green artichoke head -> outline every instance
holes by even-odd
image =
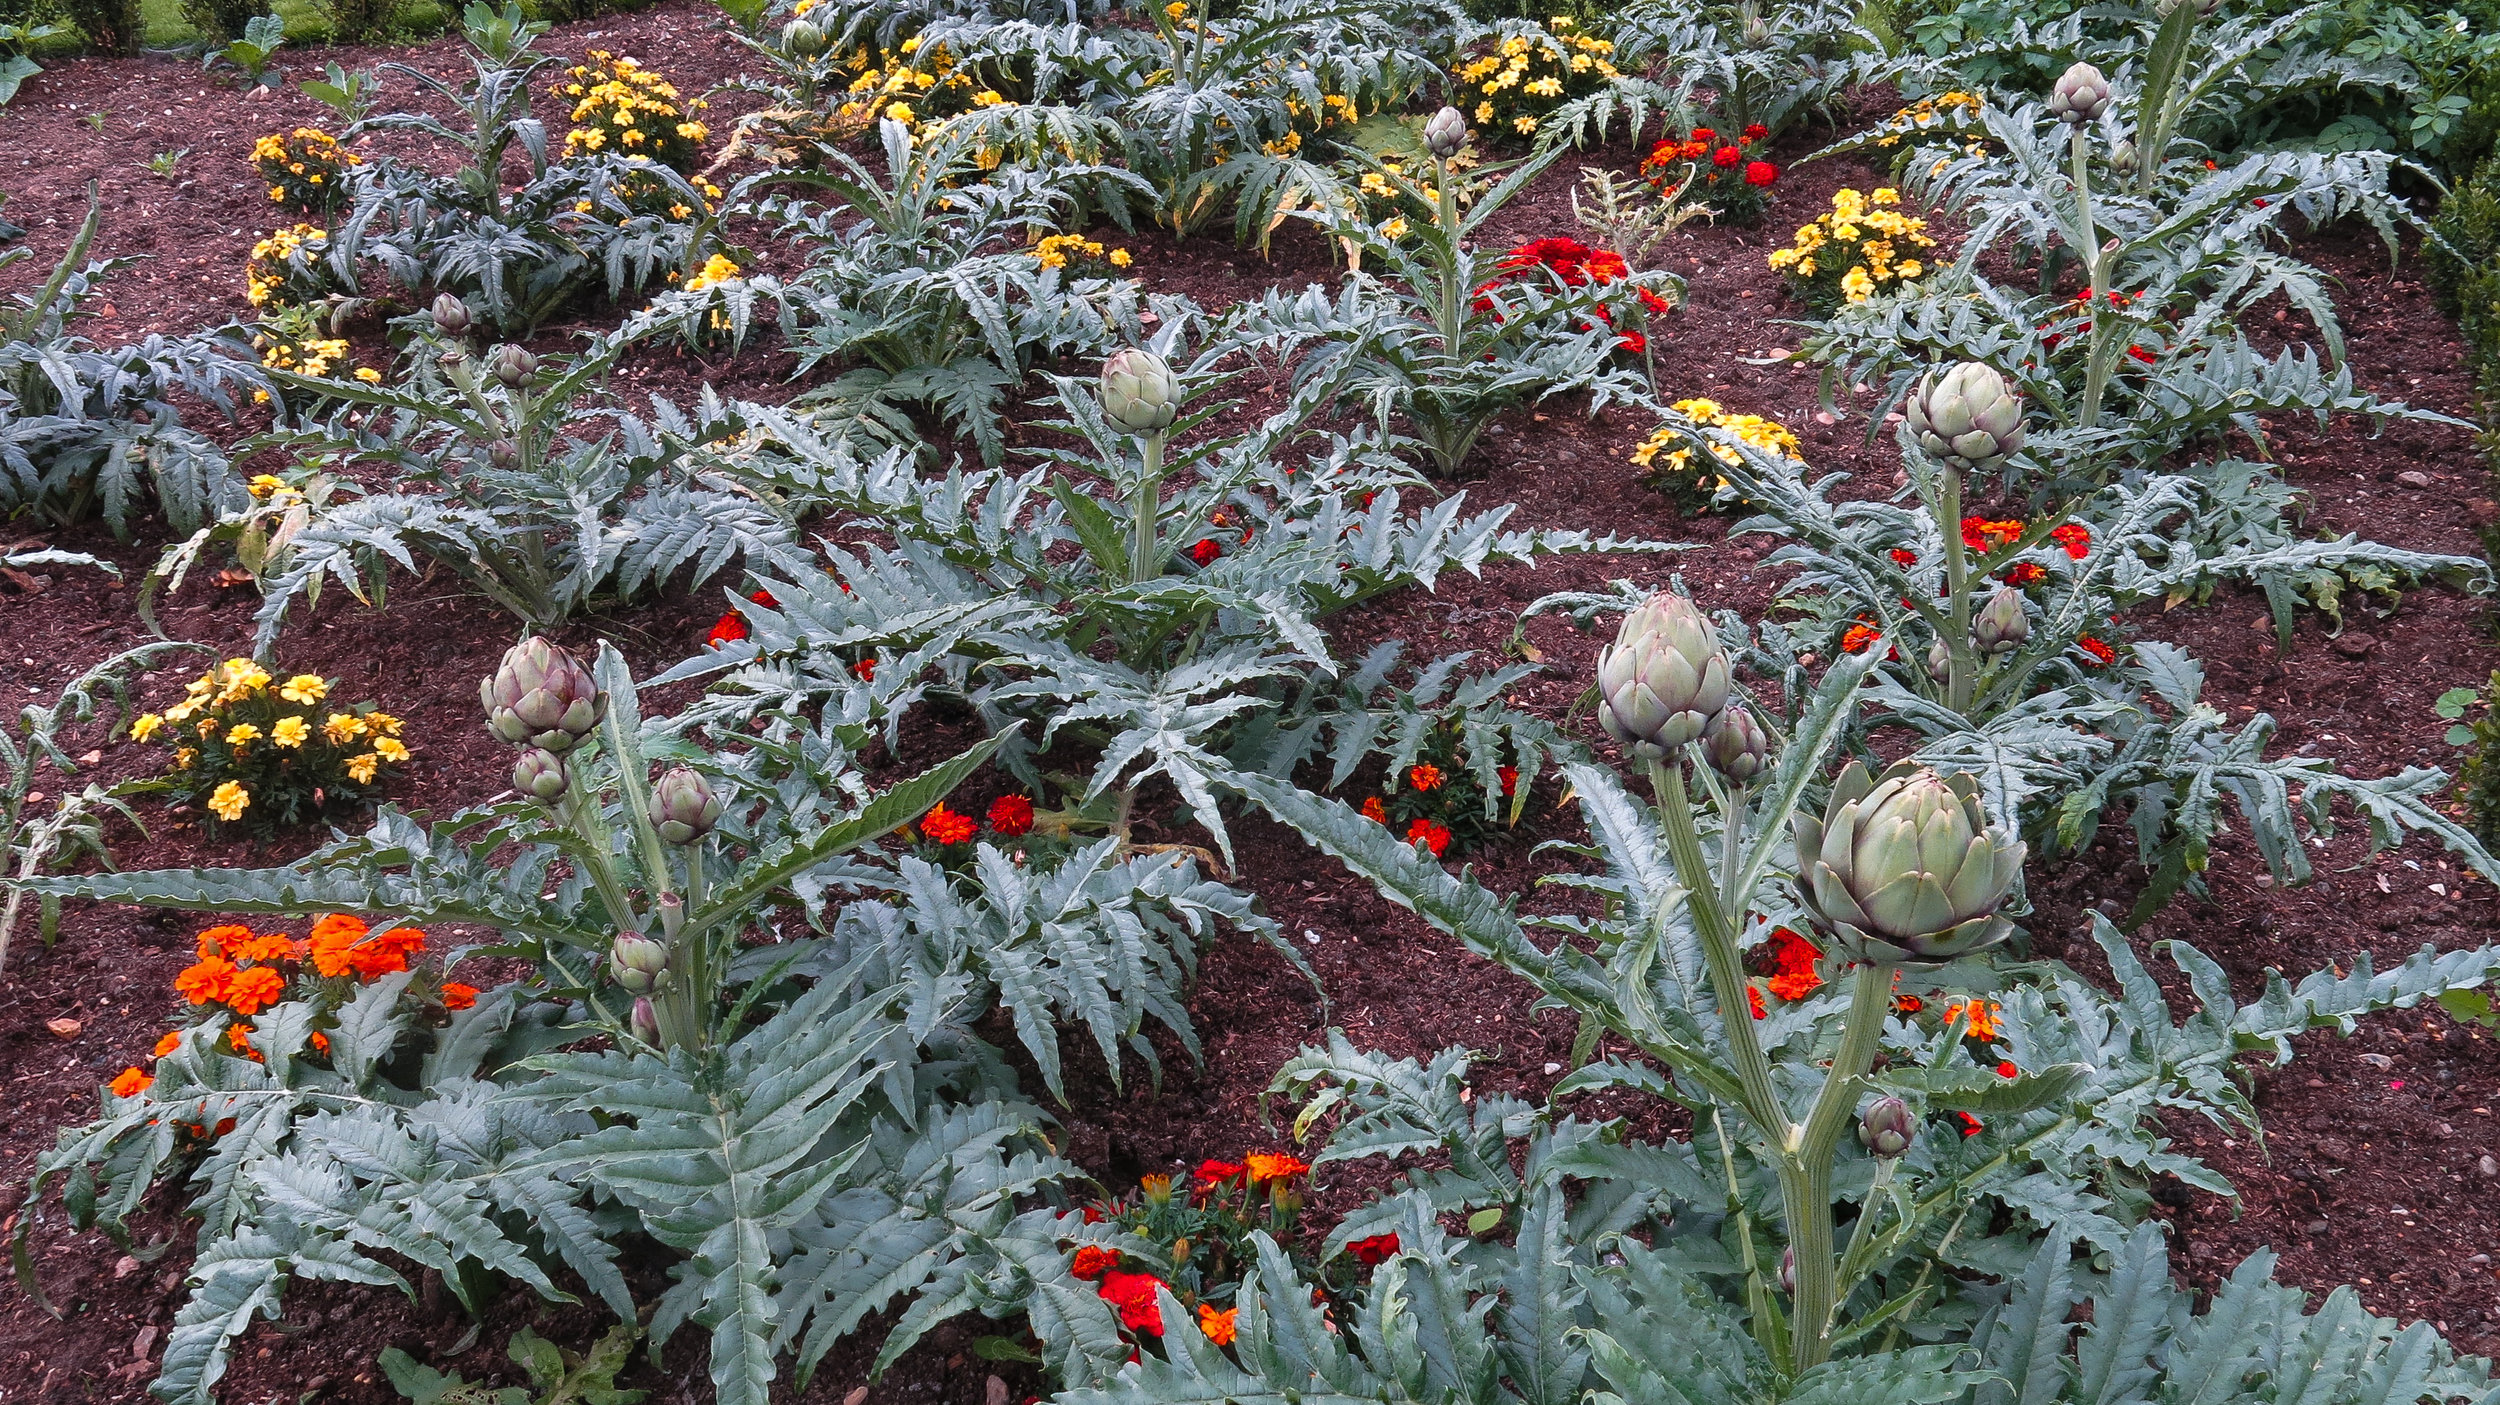
[[[1457,155],[1462,147],[1466,136],[1466,124],[1463,115],[1454,106],[1444,106],[1429,119],[1424,129],[1424,141],[1431,154],[1445,161]]]
[[[1772,747],[1768,734],[1747,708],[1741,705],[1729,705],[1721,712],[1702,734],[1703,755],[1714,770],[1737,786],[1746,785],[1769,770],[1772,762]]]
[[[2122,176],[2131,176],[2137,172],[2139,165],[2139,150],[2131,139],[2121,139],[2112,149],[2109,160],[2112,171]]]
[[[632,1034],[647,1045],[658,1046],[661,1038],[654,1003],[646,996],[636,997],[630,1011],[629,1024]]]
[[[1105,359],[1100,376],[1100,399],[1105,414],[1112,422],[1134,434],[1151,434],[1168,428],[1175,420],[1180,402],[1179,386],[1167,363],[1156,354],[1135,348],[1123,348]]]
[[[2002,375],[1982,362],[1962,362],[1939,375],[1931,371],[1905,403],[1904,412],[1913,435],[1928,454],[1969,472],[1995,467],[2024,443],[2022,400]]]
[[[663,944],[636,932],[618,932],[611,942],[611,973],[622,987],[637,994],[649,992],[668,966],[668,948]]]
[[[1730,667],[1709,620],[1687,597],[1662,591],[1626,616],[1613,644],[1602,650],[1596,665],[1600,722],[1611,737],[1643,758],[1658,759],[1699,738],[1728,704]]]
[[[2045,103],[2050,116],[2075,127],[2098,121],[2111,104],[2110,83],[2096,66],[2080,61],[2070,67],[2055,83]]]
[[[571,750],[597,726],[606,709],[607,697],[596,685],[589,670],[564,649],[534,635],[509,649],[493,676],[481,682],[481,697],[491,732],[508,743],[533,747],[559,755]]]
[[[1801,811],[1792,822],[1803,900],[1829,930],[1844,957],[1871,965],[1934,966],[1991,947],[2009,935],[2010,922],[1998,913],[2021,874],[2027,846],[1986,822],[1973,779],[1963,773],[1948,777],[1906,761],[1871,779],[1864,766],[1853,762],[1836,782],[1823,816]]]
[[[821,26],[802,17],[788,21],[781,32],[781,45],[785,53],[802,60],[812,60],[825,52],[830,39]]]
[[[518,792],[545,803],[552,803],[562,798],[570,784],[563,757],[553,752],[533,747],[524,751],[516,764],[513,776],[513,788]]]
[[[1975,614],[1972,621],[1973,644],[1981,653],[1992,655],[2009,653],[2022,647],[2029,637],[2030,627],[2022,593],[2011,585],[2000,585]]]
[[[472,316],[464,301],[455,294],[445,292],[437,295],[431,306],[431,317],[438,331],[445,337],[457,338],[465,334],[472,326]]]
[[[683,846],[696,842],[711,831],[722,813],[723,803],[700,773],[682,765],[665,770],[654,784],[652,792],[652,819],[660,838],[673,845]]]
[[[1917,1127],[1916,1120],[1906,1102],[1897,1096],[1884,1096],[1874,1100],[1862,1111],[1858,1125],[1858,1138],[1876,1156],[1889,1159],[1903,1155],[1915,1139]]]
[[[491,372],[499,382],[508,388],[518,389],[530,383],[538,368],[538,357],[518,345],[507,344],[500,347],[490,363]]]

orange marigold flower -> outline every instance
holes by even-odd
[[[234,955],[234,948],[253,939],[254,935],[247,926],[229,924],[210,928],[198,934],[196,941],[197,959],[205,961],[212,957]]]
[[[122,1098],[132,1097],[147,1090],[153,1083],[152,1076],[132,1065],[113,1079],[110,1087],[114,1096]]]
[[[173,987],[194,1006],[224,1000],[230,982],[237,970],[233,963],[220,956],[210,956],[177,974]]]
[[[228,1028],[228,1043],[234,1052],[243,1054],[249,1057],[258,1058],[258,1053],[253,1047],[249,1037],[254,1028],[248,1024],[236,1023]]]
[[[2001,1032],[1997,1017],[2002,1007],[1995,1002],[1983,1000],[1950,1003],[1943,1012],[1944,1019],[1949,1023],[1956,1017],[1967,1013],[1966,1037],[1989,1041],[1996,1040]]]
[[[1385,824],[1388,819],[1383,801],[1378,795],[1366,798],[1361,807],[1361,812],[1366,818],[1376,822]]]
[[[1853,624],[1846,629],[1839,645],[1844,652],[1854,653],[1866,650],[1879,636],[1879,631],[1865,624]]]
[[[1238,1308],[1227,1308],[1219,1311],[1209,1304],[1201,1303],[1198,1309],[1200,1329],[1209,1340],[1219,1346],[1229,1346],[1236,1339]]]
[[[2092,537],[2089,527],[2081,523],[2068,522],[2052,530],[2050,539],[2064,549],[2071,559],[2081,560],[2088,554]]]
[[[180,1031],[168,1031],[158,1042],[153,1049],[151,1057],[160,1059],[174,1053],[181,1047],[184,1034]]]
[[[977,833],[978,823],[970,817],[957,814],[941,803],[930,811],[924,818],[921,825],[922,832],[931,841],[940,845],[952,845],[967,842]]]
[[[316,921],[310,930],[309,940],[313,943],[351,944],[365,936],[369,930],[367,924],[351,914],[327,914]]]
[[[281,932],[254,936],[232,945],[230,954],[238,961],[247,960],[260,963],[272,963],[302,959],[303,946]]]
[[[1962,518],[1961,529],[1964,545],[1972,551],[1983,552],[1991,551],[2020,539],[2026,527],[2021,520],[1990,520],[1975,516]]]
[[[440,990],[445,1010],[456,1011],[468,1009],[474,1006],[479,992],[477,987],[457,982],[445,982]]]
[[[1088,1244],[1079,1247],[1074,1255],[1071,1273],[1077,1278],[1090,1281],[1100,1279],[1104,1274],[1117,1267],[1121,1257],[1117,1251],[1100,1246]]]
[[[2078,637],[2077,644],[2092,660],[2093,667],[2104,667],[2116,662],[2116,652],[2114,647],[2103,641],[2090,636]]]
[[[1751,1017],[1756,1020],[1767,1018],[1767,1008],[1764,1002],[1761,987],[1748,982],[1747,991]]]
[[[1444,781],[1443,773],[1437,766],[1427,763],[1414,766],[1408,771],[1408,779],[1411,786],[1419,792],[1428,792],[1439,787]]]
[[[1307,1173],[1310,1168],[1306,1162],[1289,1154],[1281,1153],[1251,1153],[1245,1159],[1249,1180],[1253,1185],[1286,1179]]]
[[[2019,588],[2027,587],[2046,579],[2048,574],[2045,567],[2033,562],[2019,562],[2002,571],[1998,578],[2005,584]]]
[[[286,983],[282,974],[272,967],[257,966],[237,971],[226,984],[225,1002],[239,1014],[247,1016],[257,1014],[283,997]]]

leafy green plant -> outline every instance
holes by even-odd
[[[185,5],[185,17],[210,43],[210,50],[203,62],[204,69],[223,63],[240,71],[245,89],[276,87],[282,77],[273,68],[273,60],[286,41],[284,20],[259,8],[264,0],[251,0],[238,12],[217,0],[199,0]]]
[[[188,684],[184,700],[159,713],[143,713],[132,719],[130,736],[144,743],[164,731],[171,769],[152,788],[174,793],[196,809],[213,835],[221,823],[240,824],[259,837],[318,819],[356,813],[378,797],[383,772],[410,759],[400,720],[367,703],[353,704],[329,696],[338,681],[301,673],[281,680],[248,659],[230,659]]]
[[[189,154],[189,147],[156,153],[141,165],[151,175],[159,179],[171,180],[176,173],[183,158]]]
[[[378,81],[372,72],[364,70],[347,70],[334,62],[326,66],[325,79],[306,79],[298,86],[301,92],[331,108],[344,122],[352,126],[371,115],[375,101],[374,94]]]
[[[24,82],[44,71],[27,51],[62,32],[58,26],[42,23],[0,22],[0,106],[12,100]]]
[[[2456,791],[2473,831],[2487,843],[2500,843],[2500,673],[2483,689],[2459,688],[2444,692],[2435,702],[2435,714],[2451,723],[2444,737],[2448,745],[2462,749]]]
[[[628,1364],[637,1332],[622,1324],[606,1333],[584,1354],[569,1353],[525,1327],[515,1333],[506,1353],[528,1376],[529,1386],[497,1389],[464,1381],[457,1373],[444,1374],[422,1364],[397,1348],[384,1349],[377,1361],[394,1388],[409,1405],[638,1405],[648,1392],[616,1387],[615,1378]]]

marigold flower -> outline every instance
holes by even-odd
[[[1164,1286],[1163,1280],[1151,1274],[1113,1270],[1105,1273],[1100,1282],[1098,1296],[1115,1307],[1124,1326],[1150,1336],[1160,1336],[1163,1330],[1158,1293]]]
[[[214,957],[231,955],[230,949],[249,942],[254,935],[248,927],[235,924],[227,924],[206,929],[195,937],[195,948],[197,959],[204,960]]]
[[[363,719],[349,712],[334,712],[329,715],[323,725],[324,734],[331,743],[342,745],[367,732],[367,725]]]
[[[225,1003],[239,1014],[247,1016],[257,1014],[283,997],[285,986],[284,976],[273,967],[256,966],[236,971],[226,982]]]
[[[1238,1307],[1217,1310],[1211,1304],[1201,1303],[1198,1309],[1199,1324],[1202,1332],[1210,1341],[1219,1346],[1227,1346],[1233,1343],[1237,1334]]]
[[[312,1051],[320,1055],[326,1056],[330,1051],[331,1044],[326,1034],[320,1031],[311,1031],[308,1036],[307,1042]]]
[[[1400,1247],[1399,1238],[1395,1231],[1350,1241],[1345,1246],[1348,1253],[1364,1266],[1375,1266],[1397,1253]]]
[[[717,647],[722,644],[744,640],[751,635],[745,616],[734,608],[723,614],[706,634],[704,642],[706,647]]]
[[[923,834],[931,841],[940,845],[952,845],[967,842],[977,833],[978,825],[972,818],[951,811],[941,802],[925,816],[920,826]]]
[[[284,700],[303,705],[309,705],[320,701],[326,697],[328,690],[328,683],[318,675],[298,674],[288,679],[278,691]]]
[[[1117,1251],[1102,1246],[1090,1244],[1079,1246],[1074,1254],[1071,1272],[1074,1277],[1089,1281],[1097,1280],[1119,1264],[1121,1257]]]
[[[1388,819],[1383,801],[1379,796],[1367,797],[1360,808],[1365,817],[1376,822],[1386,824]]]
[[[1778,168],[1770,162],[1756,160],[1747,164],[1744,173],[1745,182],[1749,185],[1757,187],[1768,187],[1775,183],[1778,173]]]
[[[2114,663],[2117,656],[2114,647],[2099,639],[2089,636],[2078,637],[2077,644],[2090,658],[2092,667],[2105,667]]]
[[[2082,560],[2088,555],[2092,538],[2089,527],[2084,524],[2069,522],[2056,527],[2050,534],[2050,539],[2064,549],[2071,559]]]
[[[377,773],[380,759],[376,753],[366,752],[350,758],[344,765],[350,777],[359,784],[369,784]]]
[[[401,741],[390,737],[376,738],[373,744],[374,752],[387,761],[394,763],[402,763],[410,759],[411,752]]]
[[[1961,1135],[1966,1138],[1978,1135],[1984,1129],[1984,1124],[1975,1116],[1965,1111],[1956,1111],[1951,1114],[1957,1121]]]
[[[1413,788],[1420,792],[1428,792],[1437,788],[1443,783],[1444,775],[1437,766],[1426,763],[1412,766],[1408,773],[1408,781]]]
[[[2047,578],[2046,568],[2031,562],[2018,562],[2000,573],[1998,579],[2005,584],[2021,588],[2035,584]]]
[[[1220,545],[1212,539],[1200,539],[1189,550],[1194,563],[1201,567],[1208,566],[1223,554]]]
[[[1516,766],[1504,765],[1497,768],[1497,775],[1500,785],[1501,794],[1505,797],[1514,795],[1520,771]]]
[[[237,747],[241,747],[263,736],[262,730],[256,725],[249,723],[238,723],[225,733],[225,739],[228,744]]]
[[[284,934],[253,935],[233,945],[230,954],[238,961],[246,960],[266,964],[301,959],[302,947]]]
[[[1444,825],[1426,818],[1417,818],[1411,822],[1404,837],[1409,844],[1421,844],[1437,859],[1442,856],[1452,841],[1452,832]]]
[[[164,726],[164,719],[157,714],[145,713],[132,720],[129,732],[130,739],[145,742]]]
[[[1741,134],[1743,140],[1748,143],[1757,142],[1769,136],[1769,129],[1760,123],[1746,125]]]
[[[1253,1185],[1288,1179],[1309,1172],[1309,1164],[1287,1153],[1252,1153],[1244,1158],[1249,1182]]]
[[[474,1006],[479,992],[478,988],[461,982],[445,982],[441,988],[442,1001],[445,1009],[451,1011],[465,1010]]]
[[[1721,146],[1712,155],[1713,165],[1723,170],[1735,168],[1742,159],[1742,154],[1736,146]]]
[[[1967,1016],[1965,1037],[1991,1042],[1999,1037],[2001,1029],[1997,1018],[2003,1008],[1995,1002],[1977,999],[1948,1004],[1943,1012],[1943,1017],[1949,1025],[1956,1017]]]
[[[1907,549],[1895,548],[1888,553],[1894,563],[1905,568],[1915,566],[1919,558],[1917,552]]]
[[[310,737],[311,729],[303,717],[288,716],[279,719],[273,725],[271,736],[274,745],[283,749],[297,749]]]
[[[252,801],[249,792],[238,782],[229,779],[218,786],[208,801],[209,808],[221,818],[229,822],[238,820]]]
[[[1991,551],[2020,539],[2025,529],[2025,524],[2018,520],[1989,520],[1974,516],[1964,518],[1961,523],[1961,530],[1965,546],[1972,551],[1983,552]]]
[[[153,1080],[152,1076],[133,1065],[127,1068],[113,1079],[110,1085],[111,1093],[118,1098],[129,1098],[139,1095],[152,1086]]]
[[[1242,1175],[1247,1167],[1242,1163],[1225,1162],[1212,1159],[1204,1159],[1196,1171],[1196,1177],[1203,1187],[1217,1185]]]
[[[1032,800],[1022,795],[1002,795],[992,802],[987,815],[990,828],[1003,837],[1016,837],[1030,832],[1033,827],[1034,811]]]
[[[1879,636],[1879,631],[1863,624],[1853,624],[1844,631],[1840,644],[1842,651],[1850,653],[1861,652],[1870,646]]]
[[[182,1031],[168,1031],[153,1048],[151,1057],[161,1059],[179,1050],[183,1041]]]

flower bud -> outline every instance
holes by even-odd
[[[491,369],[496,379],[507,388],[518,389],[528,384],[538,368],[538,358],[518,345],[505,344],[499,348],[492,362]]]
[[[663,773],[654,784],[652,795],[652,817],[659,836],[668,843],[681,846],[694,843],[712,830],[722,812],[723,804],[701,773],[679,765]]]
[[[1915,1139],[1916,1122],[1906,1102],[1894,1095],[1875,1099],[1862,1113],[1858,1123],[1858,1138],[1876,1156],[1889,1159],[1903,1155]]]
[[[1663,591],[1626,616],[1612,645],[1602,651],[1597,661],[1598,717],[1608,734],[1643,758],[1659,758],[1698,738],[1727,705],[1730,667],[1709,620],[1688,598]]]
[[[648,1045],[656,1047],[660,1044],[660,1033],[654,1005],[648,997],[638,997],[631,1008],[630,1019],[630,1029],[635,1038]]]
[[[1981,362],[1962,362],[1941,374],[1929,373],[1905,403],[1905,417],[1912,434],[1927,453],[1965,471],[1981,471],[1995,466],[2024,443],[2022,399],[1999,373]]]
[[[517,444],[509,438],[499,438],[488,444],[488,458],[490,465],[499,470],[509,471],[519,466],[520,456]]]
[[[1991,655],[2009,653],[2022,647],[2028,640],[2030,628],[2022,593],[2010,585],[2000,585],[1975,615],[1972,622],[1973,644],[1981,653]]]
[[[532,748],[523,752],[513,772],[513,787],[517,792],[543,802],[552,803],[560,799],[569,788],[569,780],[562,756],[543,749]]]
[[[787,23],[781,32],[781,46],[786,53],[801,60],[812,60],[825,52],[828,46],[828,37],[823,29],[811,21],[801,18]]]
[[[1445,161],[1456,156],[1462,148],[1466,135],[1465,117],[1453,106],[1444,106],[1429,119],[1424,128],[1424,141],[1430,154]]]
[[[1796,1292],[1796,1253],[1792,1244],[1784,1251],[1778,1272],[1778,1282],[1782,1293],[1793,1298]]]
[[[465,334],[472,325],[472,317],[463,300],[450,292],[438,294],[431,307],[431,317],[437,330],[445,337],[457,338]]]
[[[2111,101],[2110,85],[2100,70],[2087,62],[2077,62],[2058,79],[2046,101],[2047,111],[2057,120],[2076,126],[2098,121],[2106,111]]]
[[[2138,169],[2139,159],[2138,149],[2132,140],[2122,139],[2113,147],[2109,160],[2110,167],[2117,175],[2128,176],[2135,174]]]
[[[490,731],[510,744],[532,746],[560,755],[571,750],[596,727],[607,706],[607,695],[598,689],[588,669],[565,650],[535,635],[508,649],[495,674],[481,683],[481,701],[487,713]]]
[[[1931,643],[1925,659],[1928,674],[1933,681],[1940,684],[1946,683],[1950,676],[1951,652],[1945,641],[1940,638]]]
[[[1771,762],[1771,744],[1767,733],[1746,707],[1732,704],[1719,713],[1703,734],[1702,747],[1705,758],[1715,771],[1741,787],[1769,770]]]
[[[1105,359],[1100,376],[1100,398],[1105,415],[1115,424],[1137,435],[1166,430],[1175,420],[1179,402],[1178,384],[1165,361],[1152,353],[1134,348],[1123,348]]]
[[[1946,778],[1911,762],[1898,763],[1877,780],[1854,761],[1836,782],[1822,817],[1801,810],[1792,821],[1802,898],[1832,936],[1843,958],[1875,966],[1935,965],[1994,946],[2008,935],[2012,924],[1998,913],[2020,875],[2027,846],[1986,822],[1975,781],[1965,773]]]
[[[647,993],[667,969],[669,952],[666,946],[639,933],[619,932],[611,942],[611,974],[618,984],[637,994]]]

